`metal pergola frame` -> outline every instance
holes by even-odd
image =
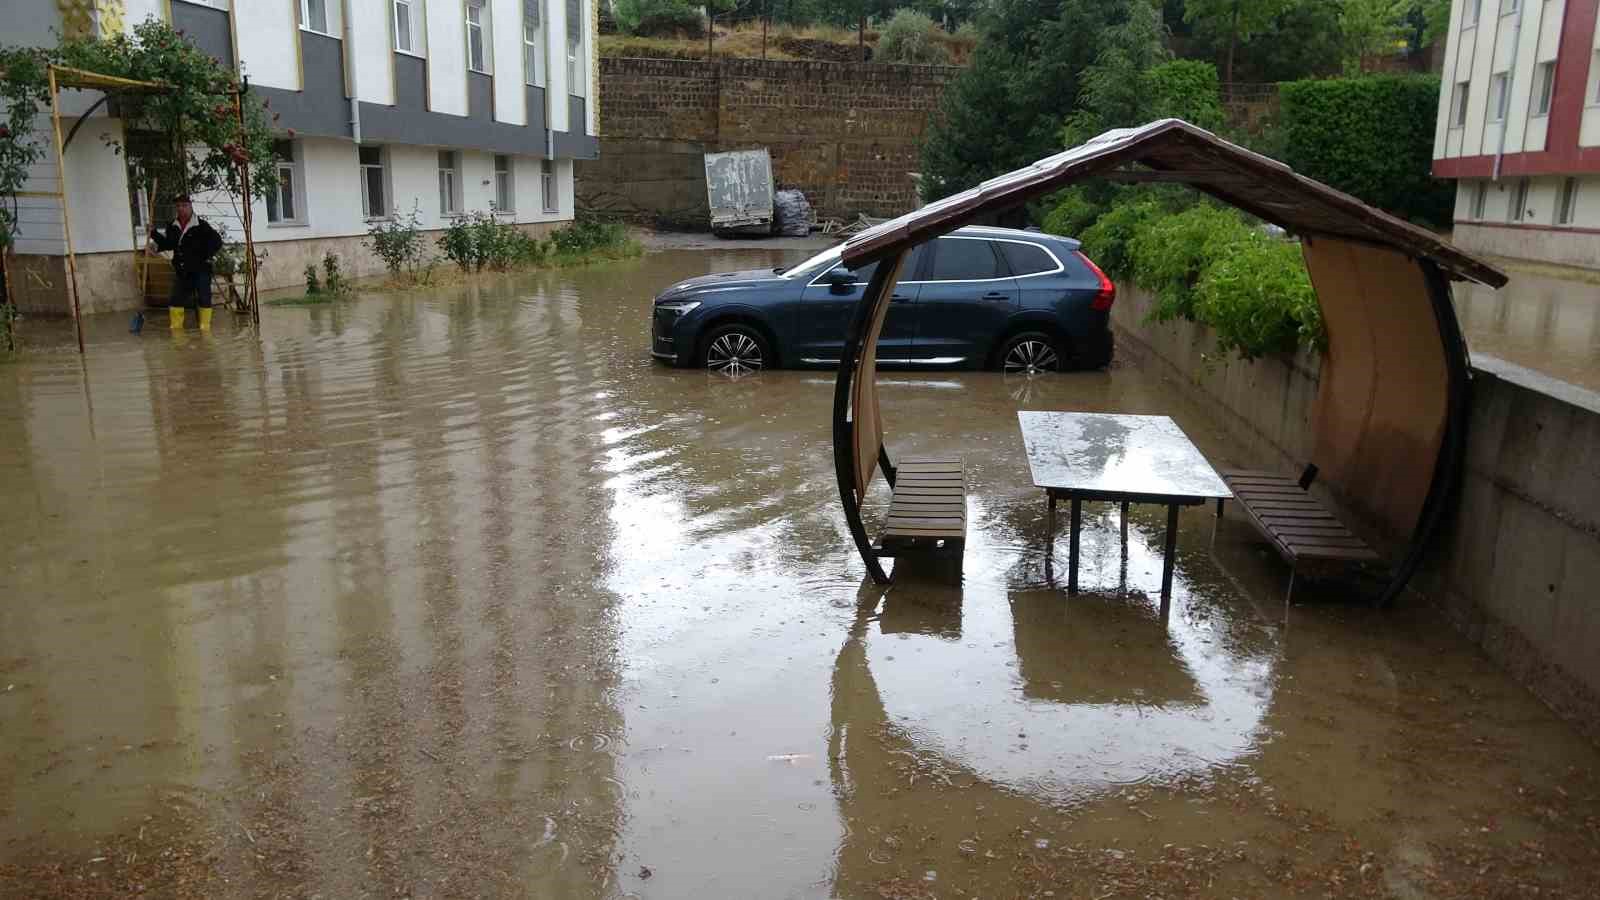
[[[51,64],[48,68],[53,143],[58,173],[58,192],[26,192],[19,196],[46,197],[55,199],[61,204],[62,222],[72,315],[79,352],[85,353],[75,248],[71,232],[68,170],[64,153],[80,127],[98,107],[114,95],[162,93],[171,90],[171,86],[163,83],[128,79],[65,66]],[[259,324],[259,304],[253,233],[253,219],[249,183],[249,161],[240,164],[245,272],[245,300],[254,323]],[[102,91],[106,95],[83,113],[64,138],[61,125],[60,92],[65,89]],[[231,92],[235,115],[242,131],[243,125],[242,95],[249,90],[247,83],[235,85]]]

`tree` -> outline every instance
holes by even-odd
[[[1343,63],[1346,74],[1357,74],[1361,71],[1364,59],[1392,52],[1405,26],[1405,21],[1416,6],[1416,0],[1344,0],[1339,20],[1343,49]]]
[[[1032,162],[1057,148],[1061,123],[1077,105],[1084,73],[1101,51],[1106,28],[1126,21],[1134,7],[1149,8],[1150,0],[996,0],[979,21],[980,39],[970,65],[949,85],[925,137],[922,154],[923,198],[931,201],[975,185],[985,179]]]
[[[1160,11],[1151,6],[1137,4],[1131,7],[1125,21],[1107,28],[1103,33],[1103,48],[1083,75],[1078,107],[1069,117],[1062,136],[1066,146],[1075,146],[1110,128],[1143,124],[1148,118],[1148,96],[1144,79],[1145,73],[1168,59]]]
[[[1274,18],[1288,9],[1296,0],[1186,0],[1184,7],[1184,21],[1224,33],[1228,36],[1228,48],[1223,77],[1224,82],[1233,82],[1235,51],[1240,40],[1247,40],[1270,24]]]

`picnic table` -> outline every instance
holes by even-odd
[[[1149,503],[1168,507],[1161,592],[1163,616],[1168,610],[1176,546],[1179,507],[1234,497],[1230,489],[1178,425],[1167,416],[1157,416],[1022,410],[1018,414],[1034,484],[1048,493],[1048,546],[1054,546],[1056,502],[1061,498],[1070,501],[1069,592],[1076,593],[1083,500],[1120,502],[1122,542],[1126,552],[1128,504]]]

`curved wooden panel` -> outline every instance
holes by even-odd
[[[852,385],[852,434],[855,463],[855,489],[858,498],[864,497],[877,463],[883,440],[883,435],[876,381],[876,354],[879,339],[906,254],[902,253],[883,264],[892,267],[878,294],[865,296],[862,301],[874,303],[856,363],[856,373]]]
[[[1315,461],[1325,479],[1347,500],[1396,538],[1411,540],[1432,484],[1448,419],[1451,375],[1426,278],[1419,262],[1395,250],[1326,237],[1303,241],[1304,254],[1321,306],[1328,336],[1313,419]]]

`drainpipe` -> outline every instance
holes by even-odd
[[[352,140],[359,145],[362,140],[359,99],[357,89],[358,80],[356,76],[357,64],[357,54],[355,46],[353,21],[351,14],[351,0],[342,0],[341,5],[343,44],[346,78],[346,85],[350,109],[350,124]]]
[[[1520,0],[1514,25],[1512,54],[1507,74],[1507,81],[1503,97],[1507,108],[1501,122],[1501,129],[1493,166],[1492,180],[1498,182],[1500,178],[1502,161],[1505,150],[1506,138],[1509,127],[1510,104],[1520,48],[1520,38],[1523,14],[1529,2],[1538,2],[1538,0]],[[1523,116],[1527,117],[1526,108]]]

